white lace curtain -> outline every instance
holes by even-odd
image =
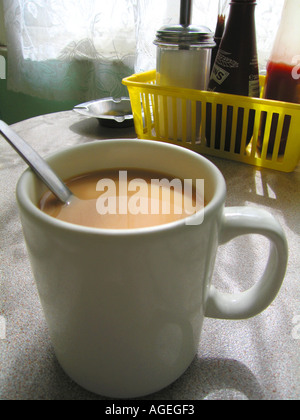
[[[155,48],[153,44],[156,30],[165,24],[178,23],[179,16],[180,0],[4,0],[4,5],[8,47],[8,85],[9,89],[48,99],[85,101],[108,96],[120,97],[127,94],[121,82],[123,78],[133,73],[150,69],[155,67]],[[263,68],[273,42],[284,0],[266,0],[259,2],[257,9],[257,26],[260,57],[260,63]],[[214,30],[216,25],[219,0],[194,0],[193,23],[205,25]]]

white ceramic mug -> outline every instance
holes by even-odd
[[[30,170],[24,173],[17,186],[17,196],[24,233],[37,286],[57,358],[67,374],[84,388],[107,397],[120,398],[131,398],[153,393],[169,385],[183,374],[193,360],[197,352],[204,317],[231,319],[242,319],[254,316],[267,308],[275,298],[282,284],[287,266],[287,243],[284,233],[277,221],[263,210],[248,208],[224,208],[226,189],[224,178],[216,167],[206,159],[186,149],[164,143],[136,140],[110,140],[86,144],[59,152],[49,158],[48,162],[63,179],[104,168],[143,168],[170,174],[182,179],[191,178],[204,179],[206,199],[210,202],[206,207],[203,224],[188,226],[185,219],[167,225],[135,230],[103,230],[71,225],[50,217],[38,209],[37,205],[45,188]],[[239,235],[251,233],[265,235],[271,242],[270,258],[264,275],[250,290],[240,294],[226,295],[216,290],[211,283],[218,246]],[[199,213],[199,221],[204,216]]]

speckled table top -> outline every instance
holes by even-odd
[[[290,259],[286,277],[280,293],[270,308],[258,317],[245,321],[223,321],[206,319],[197,357],[184,375],[180,379],[163,391],[145,398],[155,400],[277,400],[298,400],[300,396],[299,372],[300,312],[299,280],[300,268],[300,193],[300,168],[290,174],[258,169],[250,166],[213,158],[213,162],[219,167],[226,179],[228,188],[227,206],[249,205],[267,209],[280,221],[287,235],[290,251]],[[26,166],[19,157],[4,141],[0,140],[0,400],[99,400],[103,398],[85,391],[69,379],[61,369],[54,354],[33,278],[23,238],[15,197],[15,185]],[[72,112],[64,112],[35,118],[14,125],[14,129],[43,156],[69,146],[104,138],[123,137],[136,137],[132,129],[121,131],[100,128],[96,120],[87,119]],[[265,239],[254,235],[238,239],[219,249],[213,283],[223,291],[245,290],[260,277],[268,254],[268,247]]]

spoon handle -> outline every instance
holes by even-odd
[[[36,151],[17,134],[4,122],[0,120],[0,131],[5,139],[16,151],[25,161],[36,174],[48,187],[59,200],[65,204],[69,204],[73,194],[58,176],[54,172],[48,164],[40,156]]]

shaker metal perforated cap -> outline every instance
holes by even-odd
[[[215,47],[214,37],[214,33],[208,28],[204,26],[194,26],[175,25],[173,26],[165,26],[158,30],[156,35],[156,39],[154,44],[160,46],[166,45],[183,46],[194,46],[206,48],[211,48]]]

